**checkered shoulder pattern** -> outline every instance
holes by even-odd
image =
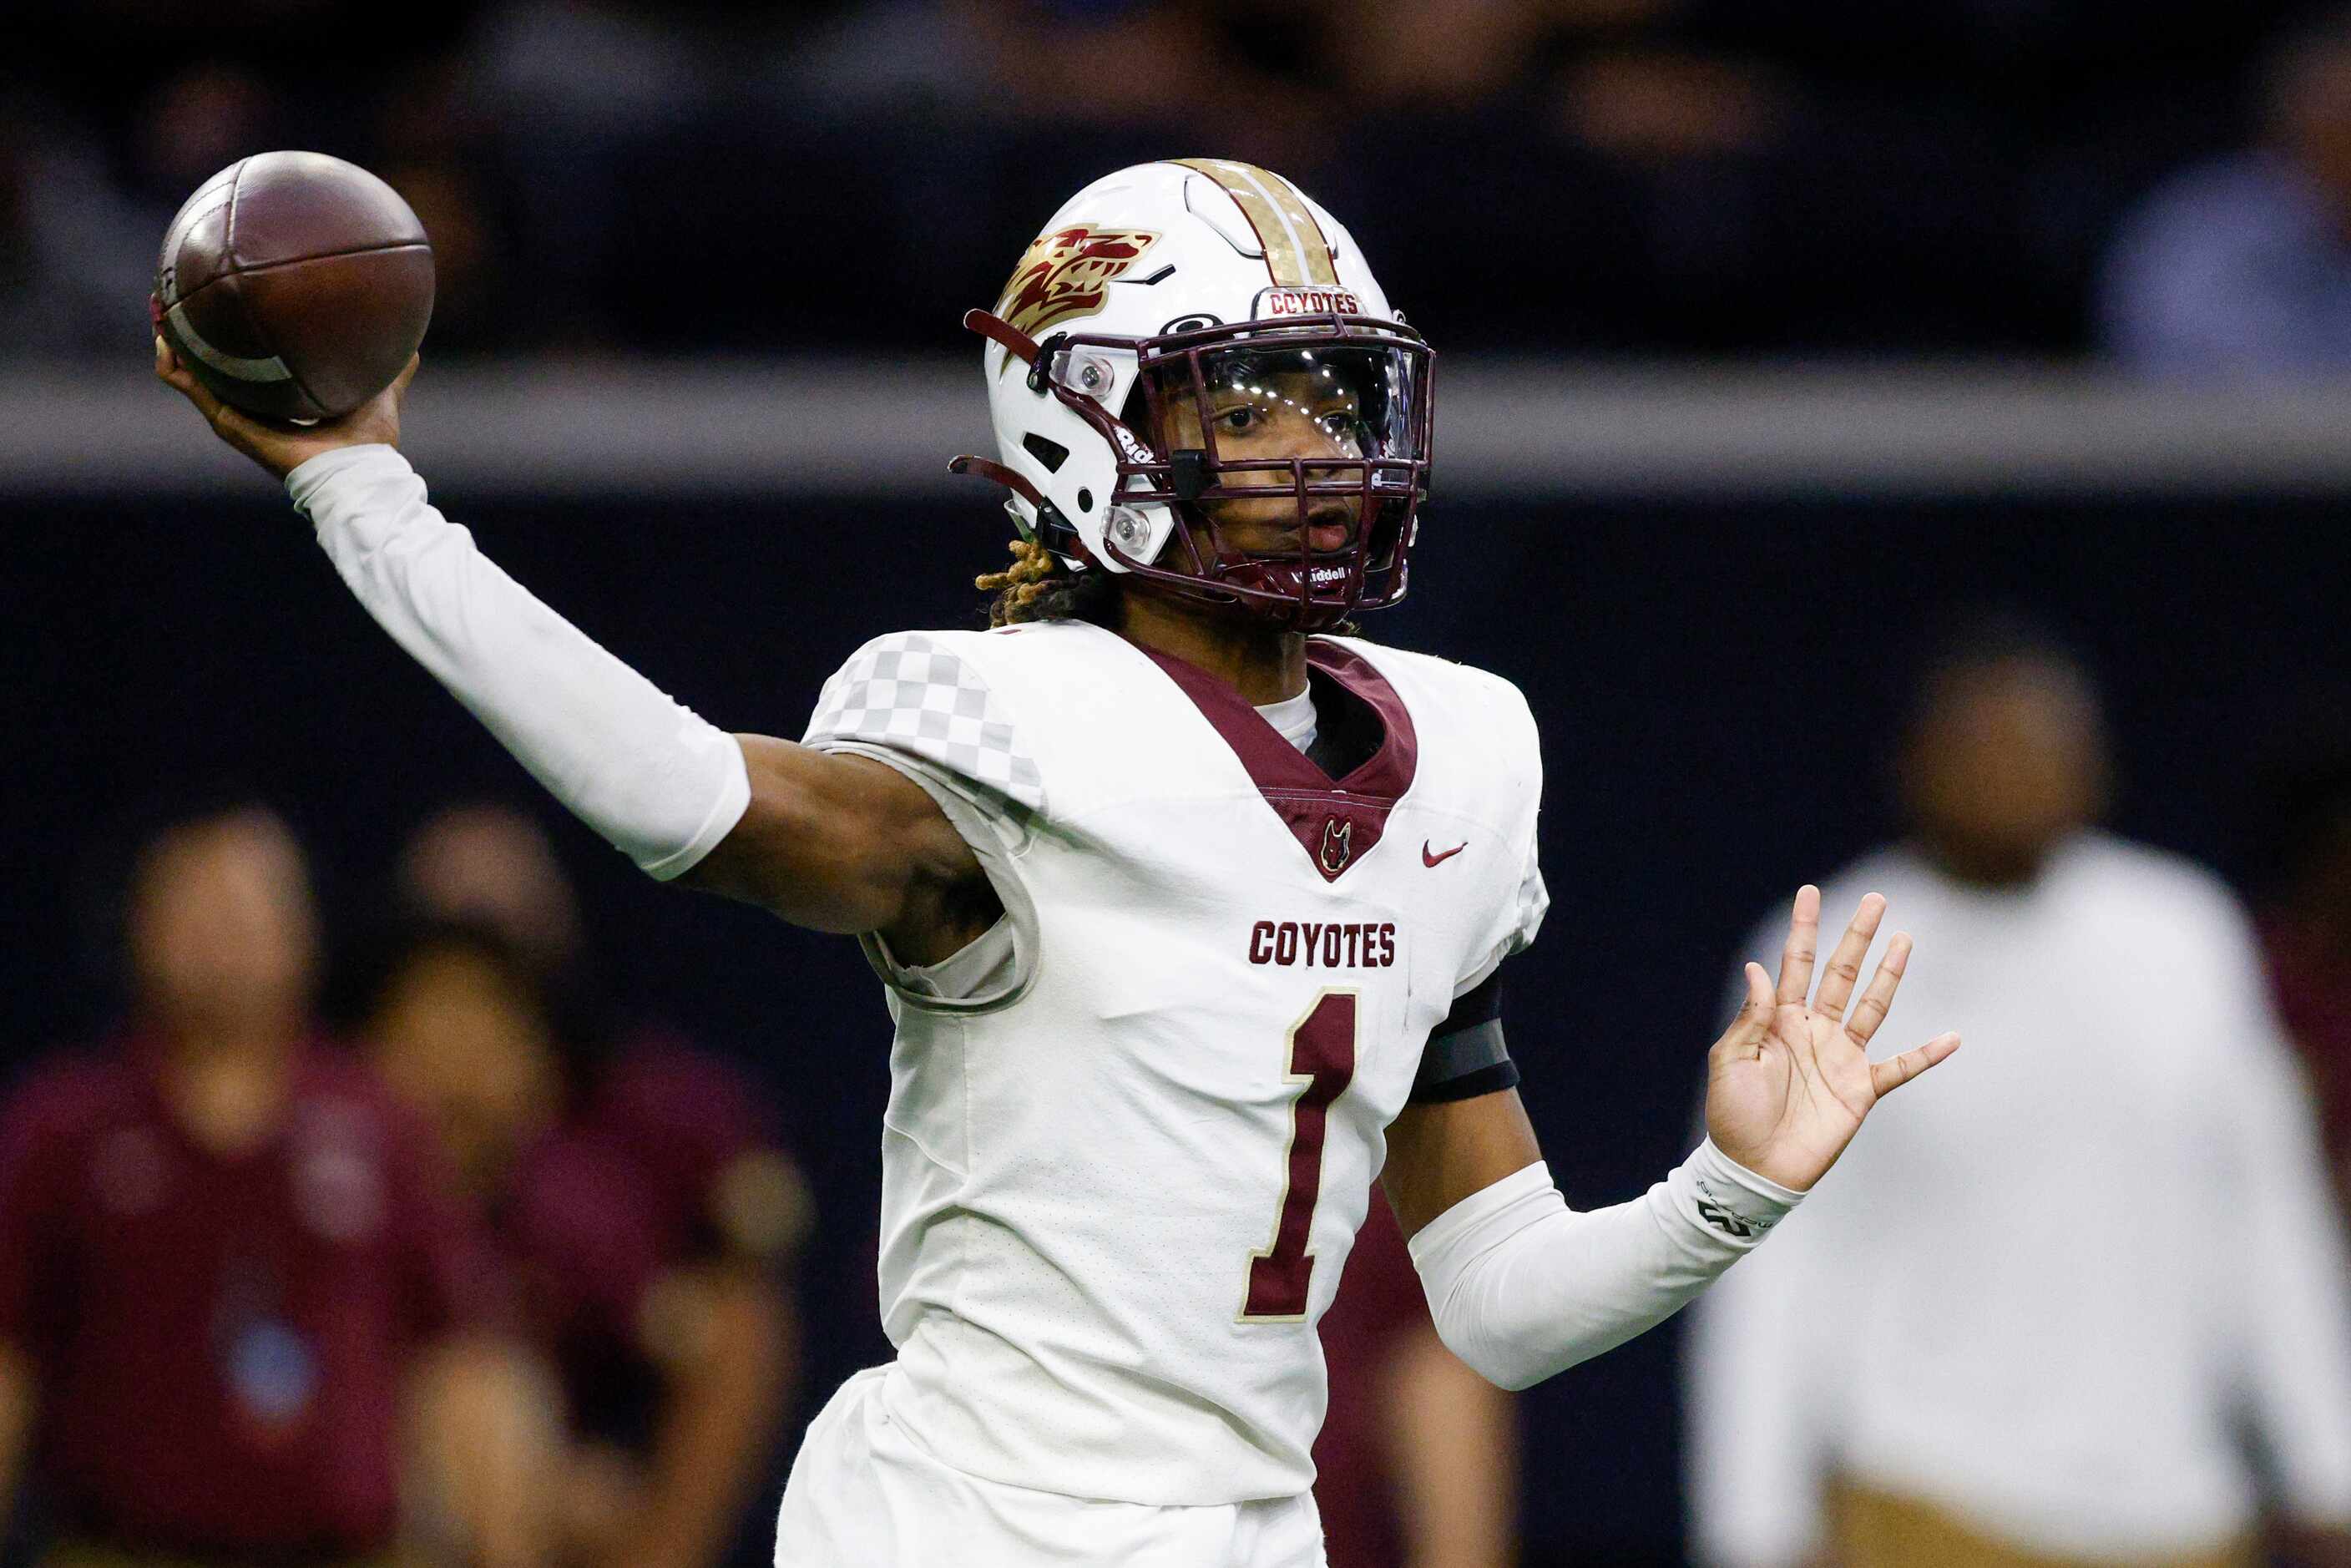
[[[900,632],[866,643],[827,682],[802,744],[823,749],[827,742],[859,743],[908,754],[981,788],[1029,813],[1044,811],[1044,791],[1039,768],[983,677],[968,660],[930,635]]]

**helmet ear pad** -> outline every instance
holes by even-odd
[[[1155,459],[1146,439],[1108,411],[1144,406],[1138,394],[1139,356],[1132,347],[1048,340],[1027,366],[999,346],[990,349],[990,374],[1005,377],[1007,396],[996,398],[998,443],[1008,466],[1024,476],[1058,518],[1040,518],[1036,506],[1016,494],[1011,503],[1017,517],[1075,570],[1095,565],[1118,574],[1130,570],[1129,561],[1155,561],[1175,532],[1176,518],[1164,502],[1119,499],[1121,448],[1133,442],[1129,459]],[[1054,536],[1064,531],[1074,538],[1056,544]]]

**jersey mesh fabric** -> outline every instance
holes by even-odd
[[[810,738],[856,739],[886,746],[922,758],[977,792],[1031,811],[1043,810],[1042,788],[1036,762],[1022,747],[975,668],[935,636],[911,632],[876,639],[854,654],[825,685],[808,733]]]
[[[967,807],[992,878],[1033,908],[1026,989],[1002,1006],[967,1010],[897,989],[879,1262],[885,1328],[899,1352],[882,1398],[925,1450],[969,1475],[1073,1496],[1162,1505],[1219,1505],[1305,1491],[1325,1396],[1315,1322],[1331,1300],[1384,1152],[1384,1131],[1409,1095],[1426,1039],[1461,991],[1532,935],[1543,901],[1529,875],[1540,775],[1531,719],[1508,683],[1441,661],[1349,643],[1407,706],[1419,737],[1418,763],[1375,844],[1331,877],[1271,806],[1236,751],[1160,667],[1112,632],[1072,622],[969,633],[914,632],[870,643],[830,686],[806,743],[880,757]],[[1300,1246],[1297,1301],[1256,1296],[1257,1260]],[[1301,1038],[1333,1044],[1342,1030],[1346,1068],[1305,1061]],[[1309,1083],[1340,1089],[1318,1115],[1300,1111]],[[1425,840],[1462,848],[1431,866]],[[959,737],[925,716],[950,714],[967,726]]]

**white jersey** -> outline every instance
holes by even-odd
[[[1087,623],[1050,622],[984,632],[906,632],[867,643],[826,686],[807,744],[879,758],[924,783],[971,842],[1005,904],[1013,956],[952,998],[867,941],[889,984],[896,1032],[885,1126],[880,1275],[885,1328],[899,1354],[883,1392],[888,1415],[942,1462],[987,1479],[1083,1498],[1165,1505],[1223,1504],[1305,1491],[1327,1393],[1315,1322],[1331,1301],[1384,1155],[1384,1129],[1411,1096],[1431,1029],[1507,955],[1531,941],[1547,902],[1533,857],[1541,764],[1525,700],[1503,679],[1427,656],[1331,637],[1309,643],[1321,693],[1384,731],[1375,754],[1335,784],[1219,682]]]

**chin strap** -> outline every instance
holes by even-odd
[[[1033,366],[1039,358],[1040,346],[1036,340],[994,314],[974,308],[965,313],[961,322],[966,328],[998,343],[1020,362]]]
[[[1031,505],[1036,520],[1033,528],[1007,505],[1024,537],[1061,557],[1076,571],[1097,565],[1096,558],[1081,535],[1060,519],[1060,514],[1023,475],[987,458],[966,455],[952,459],[947,466],[951,474],[968,474],[1001,485]]]
[[[1002,486],[1029,503],[1041,516],[1049,505],[1034,485],[1023,476],[1000,463],[974,455],[962,455],[950,459],[947,471],[956,475],[970,474]],[[999,344],[1015,359],[1033,366],[1040,350],[1035,340],[989,311],[975,308],[967,311],[961,321],[966,328]]]
[[[1028,478],[1005,465],[987,458],[965,454],[950,460],[947,470],[954,475],[970,474],[1003,486],[1041,511],[1049,504]]]
[[[1126,426],[1105,412],[1092,399],[1071,392],[1050,381],[1048,371],[1050,360],[1062,337],[1057,333],[1042,344],[992,312],[974,308],[964,314],[963,326],[1001,346],[1013,359],[1029,366],[1029,388],[1040,394],[1054,393],[1121,452],[1132,455],[1149,451]],[[951,459],[948,466],[950,474],[970,474],[998,484],[1029,504],[1036,517],[1037,538],[1079,570],[1099,564],[1093,550],[1029,478],[1003,464],[968,454]]]

